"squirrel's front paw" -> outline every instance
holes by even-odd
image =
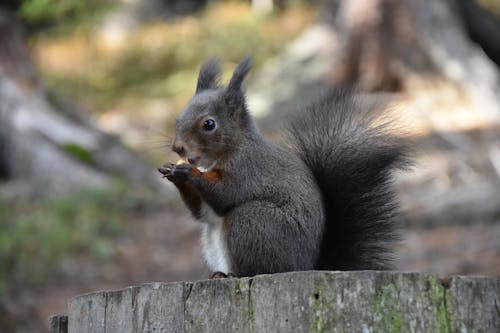
[[[184,182],[188,180],[190,176],[192,168],[191,164],[173,164],[169,163],[162,166],[157,169],[162,175],[163,173],[163,178],[167,178],[170,181],[177,183]]]

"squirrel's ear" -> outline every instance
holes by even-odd
[[[229,102],[239,102],[244,96],[242,86],[243,81],[252,67],[252,57],[248,56],[242,61],[238,65],[234,71],[233,75],[226,89],[226,100]]]
[[[219,82],[221,73],[219,60],[215,59],[210,59],[203,64],[200,70],[196,90],[196,94],[206,89],[214,89],[220,87]]]

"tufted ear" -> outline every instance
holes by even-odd
[[[252,67],[252,57],[248,56],[238,64],[228,85],[226,88],[226,102],[231,105],[238,104],[244,101],[244,92],[242,88],[242,84],[248,73]]]
[[[220,86],[219,82],[221,73],[219,60],[215,59],[210,59],[203,64],[200,70],[196,89],[196,93],[200,92],[207,89],[214,89]]]

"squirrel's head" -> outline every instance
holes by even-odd
[[[218,60],[210,60],[204,63],[200,70],[195,94],[190,101],[185,109],[176,119],[176,133],[173,146],[173,150],[203,172],[211,169],[228,157],[238,146],[241,141],[242,136],[251,131],[253,126],[252,121],[248,113],[242,84],[251,67],[251,58],[247,57],[237,66],[227,87],[220,86],[220,66]]]

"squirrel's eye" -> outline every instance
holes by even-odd
[[[209,118],[210,119],[206,119],[203,124],[203,130],[207,131],[211,131],[215,128],[216,124],[214,120]]]

